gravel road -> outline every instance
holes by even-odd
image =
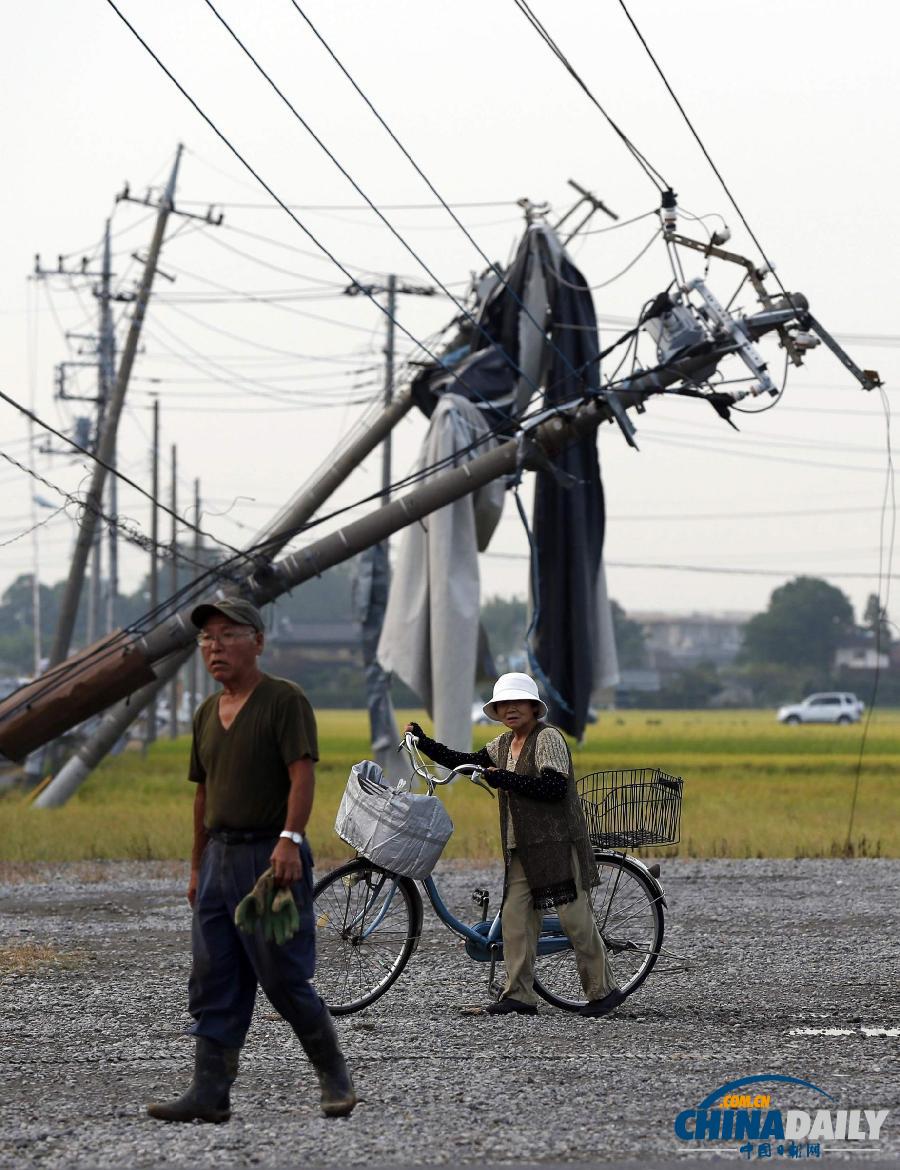
[[[0,976],[3,1088],[0,1106],[0,1167],[364,1166],[643,1163],[707,1161],[674,1135],[673,1118],[725,1082],[753,1074],[780,1073],[808,1080],[834,1096],[834,1109],[890,1109],[879,1142],[824,1142],[823,1157],[900,1165],[898,891],[900,861],[677,861],[662,864],[669,905],[666,945],[691,964],[662,961],[650,981],[612,1017],[593,1022],[544,1006],[537,1019],[466,1014],[463,1009],[486,1001],[486,968],[468,961],[459,942],[428,912],[422,945],[397,985],[371,1009],[337,1022],[363,1101],[349,1120],[327,1121],[318,1116],[314,1078],[290,1031],[261,997],[234,1093],[234,1117],[227,1126],[168,1126],[145,1117],[142,1102],[185,1087],[194,1045],[186,1035],[185,985],[189,966],[189,912],[183,896],[186,873],[177,865],[108,863],[5,870],[0,888],[0,946],[47,959],[29,970]],[[499,898],[501,871],[446,863],[438,870],[448,902],[465,918],[475,917],[469,895],[479,885]],[[819,1108],[809,1091],[773,1087],[774,1106]],[[719,1156],[743,1163],[735,1143],[720,1143]]]

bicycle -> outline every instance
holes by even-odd
[[[667,906],[658,864],[650,865],[625,851],[627,847],[677,842],[683,781],[654,769],[630,769],[594,773],[577,781],[600,878],[590,892],[593,913],[607,949],[616,983],[628,996],[637,990],[652,972],[661,951]],[[396,982],[417,949],[424,919],[423,901],[415,880],[382,868],[361,855],[326,874],[314,887],[317,954],[316,985],[334,1015],[351,1014],[372,1004]],[[564,1010],[577,1011],[586,1002],[575,964],[574,953],[557,915],[545,913],[537,949],[534,989],[545,1001]],[[488,986],[494,992],[494,970],[503,956],[501,912],[488,920],[489,893],[478,888],[472,898],[483,914],[472,926],[458,919],[446,905],[433,874],[420,882],[436,915],[450,931],[462,938],[470,960],[489,964]],[[477,765],[462,764],[442,778],[429,771],[410,733],[399,746],[408,752],[414,773],[425,779],[429,792],[464,775],[494,796]]]

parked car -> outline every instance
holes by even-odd
[[[814,723],[828,723],[847,724],[861,720],[865,705],[852,693],[840,692],[814,694],[806,697],[798,704],[780,707],[777,714],[778,721],[787,724]]]

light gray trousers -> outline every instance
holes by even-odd
[[[545,913],[558,915],[562,927],[573,946],[577,969],[585,995],[589,1001],[601,998],[616,987],[609,963],[607,952],[593,916],[589,899],[581,885],[577,854],[573,847],[572,858],[578,896],[576,901],[558,906],[551,911],[535,909],[532,896],[517,849],[512,849],[507,879],[507,889],[502,911],[503,948],[507,979],[501,995],[528,1004],[536,1004],[539,1000],[533,988],[537,943]]]

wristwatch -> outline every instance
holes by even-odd
[[[299,846],[304,840],[304,834],[287,830],[285,830],[280,833],[280,837],[290,839],[295,844]]]

